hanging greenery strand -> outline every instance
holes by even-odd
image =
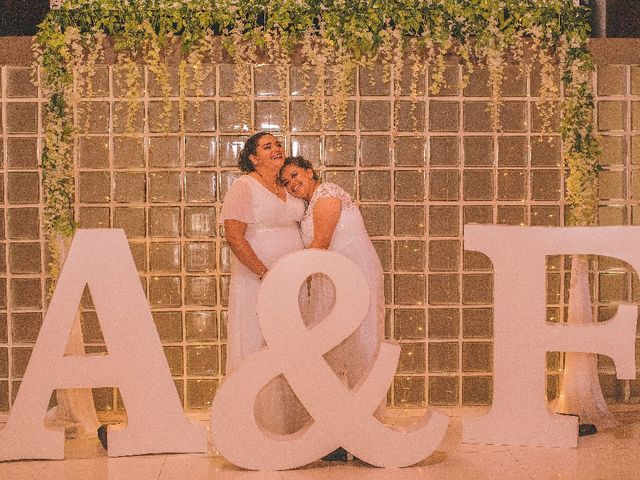
[[[596,220],[598,151],[592,128],[593,99],[591,89],[592,61],[588,48],[589,29],[585,8],[573,5],[573,0],[201,0],[179,1],[147,0],[67,0],[57,9],[51,10],[40,26],[34,46],[41,85],[49,99],[45,121],[45,141],[42,158],[46,231],[71,235],[75,227],[73,212],[74,188],[72,149],[75,134],[81,126],[73,122],[79,98],[91,91],[91,78],[96,62],[100,61],[105,37],[109,39],[119,64],[126,72],[129,129],[139,107],[140,66],[148,67],[165,99],[161,118],[167,127],[171,113],[168,52],[176,51],[179,57],[179,114],[182,127],[187,85],[193,84],[193,91],[201,91],[204,63],[221,61],[215,47],[219,44],[236,64],[234,95],[240,106],[239,115],[247,131],[250,127],[251,66],[264,54],[275,66],[280,89],[286,87],[286,74],[294,53],[301,57],[306,86],[313,77],[310,102],[322,129],[343,130],[353,74],[357,67],[372,67],[376,61],[383,63],[383,81],[394,81],[392,90],[396,101],[402,89],[398,78],[405,62],[411,77],[410,99],[417,101],[417,82],[427,66],[430,70],[429,92],[436,93],[445,83],[445,70],[450,54],[464,64],[463,88],[478,65],[487,69],[492,96],[489,111],[495,129],[499,129],[505,66],[510,59],[535,65],[540,79],[538,110],[544,130],[549,131],[556,106],[560,105],[565,167],[569,168],[565,195],[570,207],[570,224],[591,226]],[[559,73],[564,92],[557,87]]]

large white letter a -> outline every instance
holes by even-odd
[[[16,399],[5,427],[0,432],[0,460],[25,459],[59,459],[64,457],[64,433],[44,429],[44,416],[53,389],[117,386],[120,390],[128,416],[127,428],[109,431],[109,456],[170,452],[202,452],[207,450],[206,430],[189,422],[182,409],[123,230],[94,230],[79,230],[74,238]],[[89,286],[108,350],[108,355],[77,357],[65,357],[64,352],[85,285]]]

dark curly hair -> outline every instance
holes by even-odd
[[[286,167],[290,165],[294,165],[305,170],[311,170],[313,173],[313,180],[318,181],[319,177],[313,166],[311,162],[307,160],[302,156],[293,156],[286,158],[280,170],[279,171],[278,178],[282,183],[282,175]]]
[[[258,142],[264,135],[272,135],[272,133],[265,131],[261,131],[254,134],[246,140],[244,146],[240,152],[238,158],[238,165],[242,172],[249,173],[255,171],[256,169],[254,164],[250,158],[251,155],[255,155],[257,151]]]

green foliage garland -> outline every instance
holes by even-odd
[[[138,104],[136,100],[140,87],[139,65],[146,65],[155,77],[166,100],[162,118],[168,123],[171,111],[169,76],[166,52],[179,51],[181,122],[184,114],[184,96],[190,78],[198,95],[204,78],[203,63],[221,61],[222,50],[232,57],[237,69],[234,95],[241,106],[240,114],[249,130],[251,79],[250,68],[265,51],[276,70],[281,91],[285,91],[287,71],[294,53],[301,56],[307,87],[314,78],[310,101],[323,129],[331,115],[340,131],[344,126],[351,77],[357,67],[372,67],[377,60],[384,66],[383,80],[391,80],[394,97],[401,95],[400,74],[405,66],[411,71],[411,98],[418,99],[417,80],[429,66],[432,82],[428,87],[433,94],[445,85],[446,55],[456,55],[464,64],[463,88],[477,64],[487,66],[492,94],[491,115],[495,129],[499,128],[502,84],[507,57],[520,64],[536,64],[540,71],[541,86],[538,104],[544,126],[549,132],[554,109],[561,98],[555,77],[559,71],[564,89],[561,104],[561,131],[567,175],[566,198],[570,206],[570,225],[593,225],[596,220],[598,152],[592,129],[593,99],[591,89],[592,60],[588,48],[589,27],[585,10],[569,0],[204,0],[177,1],[149,0],[66,0],[59,9],[52,10],[39,27],[34,49],[42,88],[49,99],[46,112],[45,139],[42,160],[45,206],[45,229],[49,237],[57,233],[69,236],[76,226],[73,215],[74,185],[72,150],[74,135],[80,128],[73,119],[81,97],[90,93],[95,64],[101,60],[105,38],[110,39],[119,64],[125,71],[129,113],[127,125],[131,127]],[[326,96],[326,86],[331,85],[331,95]],[[529,63],[522,61],[530,51]]]

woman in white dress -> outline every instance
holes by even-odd
[[[248,139],[239,155],[239,166],[246,174],[233,182],[225,197],[220,221],[224,223],[226,239],[233,253],[231,265],[231,280],[229,290],[229,304],[226,373],[230,374],[239,367],[245,357],[265,346],[256,314],[256,303],[261,280],[271,265],[283,255],[303,247],[300,234],[299,224],[304,212],[304,202],[292,196],[279,184],[278,173],[284,161],[284,151],[280,142],[272,135],[266,132],[258,132]],[[284,378],[280,376],[266,385],[256,400],[256,417],[261,427],[278,434],[288,434],[297,430],[308,421],[309,417]]]
[[[384,334],[384,283],[382,266],[366,230],[360,211],[346,191],[332,183],[319,183],[310,162],[299,156],[286,159],[280,171],[280,181],[290,194],[306,201],[307,207],[301,222],[302,237],[305,248],[316,248],[332,250],[343,255],[356,263],[366,277],[370,292],[370,304],[368,312],[357,330],[337,347],[324,356],[335,372],[349,388],[353,388],[364,379],[375,360],[379,346]],[[312,318],[306,322],[308,326],[318,323],[328,314],[335,298],[332,283],[324,275],[313,275],[308,292],[309,312],[306,316]],[[378,409],[377,416],[384,416],[384,406]],[[336,459],[345,452],[336,452]]]

